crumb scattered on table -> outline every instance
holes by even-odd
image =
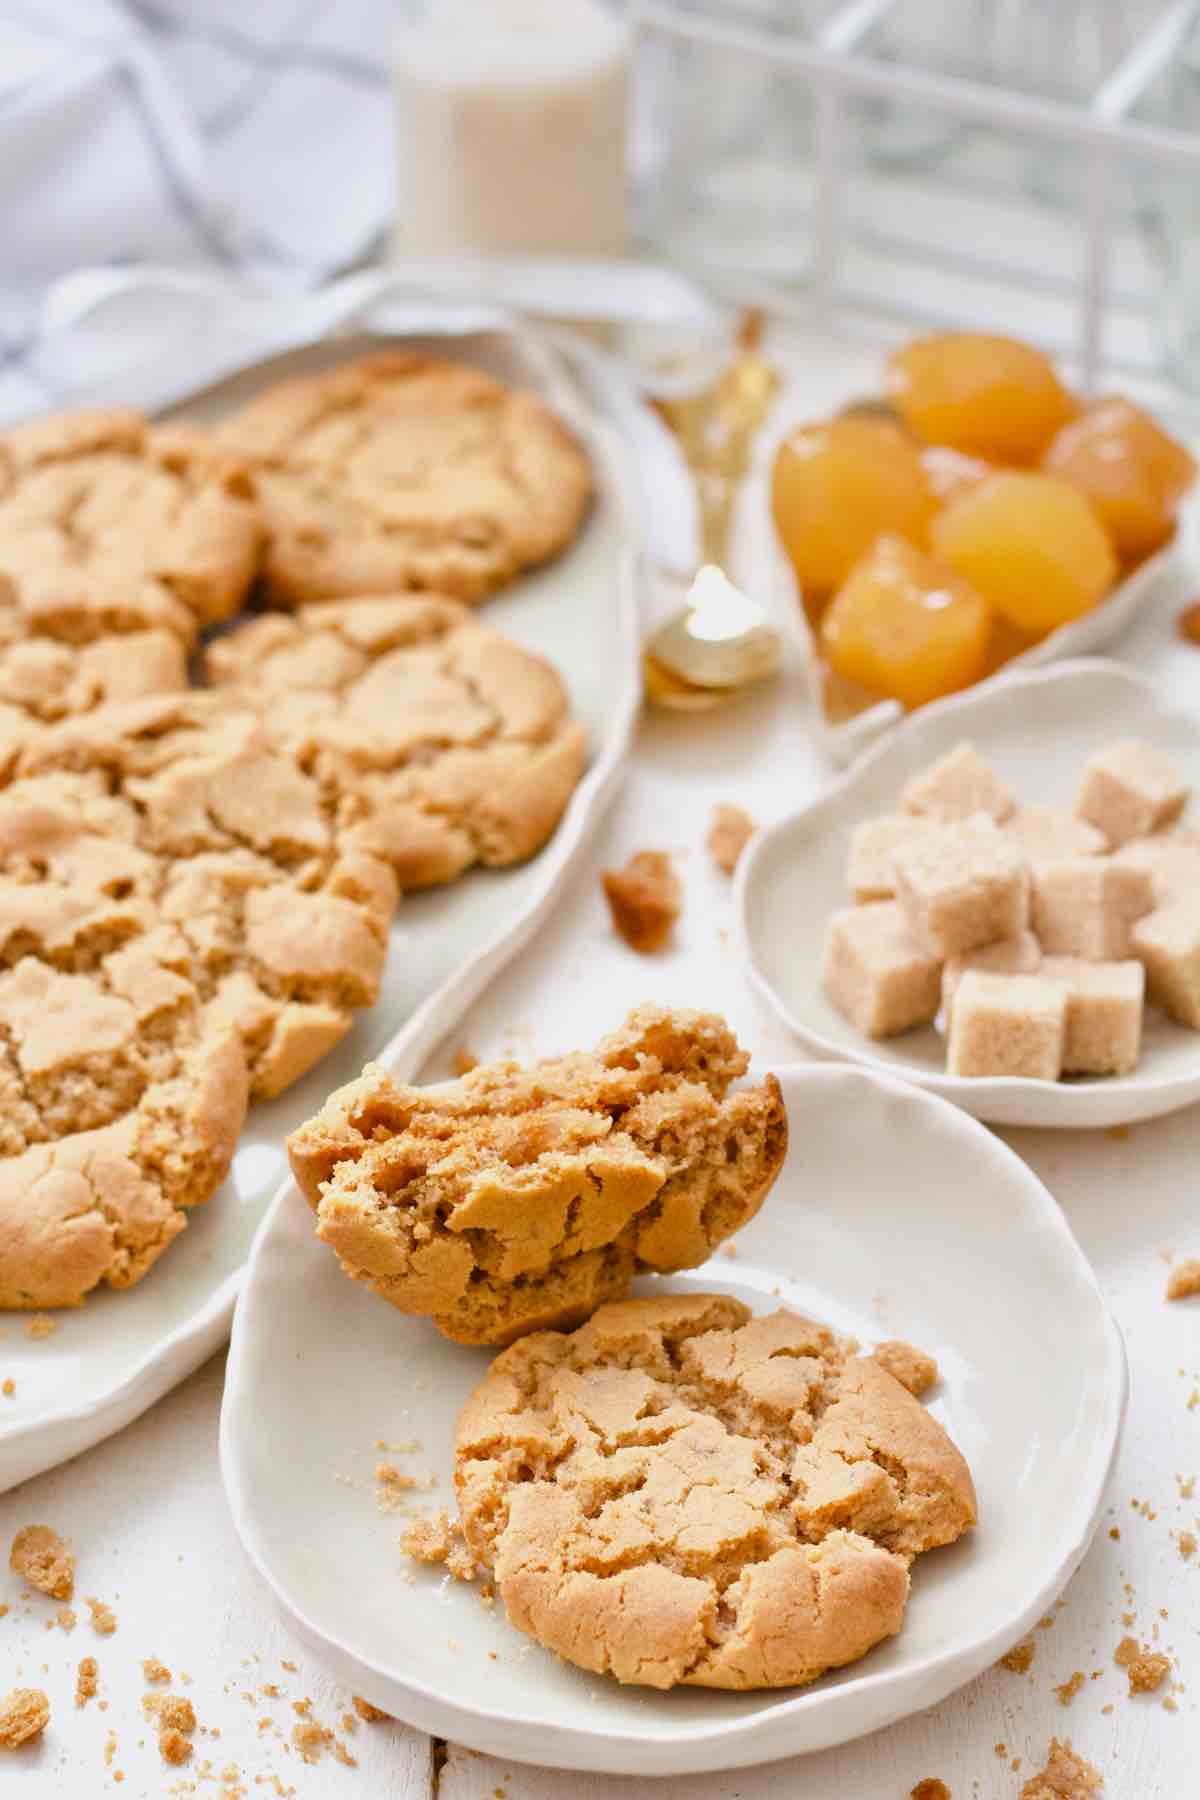
[[[27,1322],[25,1327],[27,1336],[34,1340],[40,1340],[50,1336],[58,1329],[58,1321],[52,1316],[48,1314],[35,1314]]]
[[[453,1054],[452,1067],[455,1075],[462,1076],[470,1072],[479,1066],[479,1057],[465,1045],[459,1045]]]
[[[294,1727],[292,1734],[292,1742],[305,1763],[312,1764],[319,1762],[325,1749],[332,1741],[333,1733],[312,1720],[303,1720]]]
[[[90,1699],[94,1697],[98,1690],[98,1665],[95,1658],[90,1656],[82,1659],[78,1665],[75,1692],[75,1704],[77,1708],[85,1707]]]
[[[717,867],[727,874],[732,874],[742,851],[757,828],[756,821],[740,807],[728,804],[717,804],[713,809],[712,819],[706,839],[706,845]]]
[[[49,1720],[50,1712],[48,1698],[41,1689],[13,1689],[0,1702],[0,1749],[15,1749],[39,1737]]]
[[[1200,1258],[1190,1258],[1174,1265],[1169,1274],[1166,1291],[1167,1301],[1176,1301],[1200,1294]]]
[[[952,1800],[951,1791],[939,1778],[925,1778],[917,1783],[911,1790],[910,1800]]]
[[[1028,1672],[1034,1660],[1036,1649],[1035,1640],[1029,1639],[1016,1646],[999,1659],[1001,1666],[1013,1673],[1023,1674]]]
[[[1186,642],[1200,646],[1200,600],[1194,602],[1180,612],[1176,622],[1178,635]]]
[[[1061,1705],[1067,1707],[1086,1683],[1086,1677],[1083,1671],[1077,1669],[1066,1681],[1054,1687],[1054,1691]]]
[[[57,1532],[47,1525],[31,1524],[18,1531],[12,1542],[9,1560],[11,1569],[37,1590],[59,1600],[69,1600],[73,1594],[75,1559]]]
[[[142,1660],[141,1665],[144,1679],[149,1683],[168,1683],[172,1678],[170,1669],[157,1657],[153,1656]]]
[[[1071,1743],[1052,1738],[1045,1768],[1027,1781],[1020,1791],[1020,1800],[1083,1800],[1103,1787],[1103,1780],[1096,1768],[1074,1752]]]
[[[1127,1672],[1130,1694],[1155,1691],[1169,1672],[1172,1663],[1167,1656],[1139,1643],[1133,1636],[1126,1636],[1114,1652],[1114,1662]]]
[[[621,870],[604,870],[602,880],[614,928],[632,949],[643,954],[662,950],[667,944],[682,907],[682,886],[666,853],[652,850],[635,853]]]
[[[93,1629],[100,1635],[108,1636],[115,1632],[118,1622],[114,1611],[104,1602],[93,1596],[86,1597],[86,1603],[90,1612]]]
[[[939,1378],[938,1366],[935,1359],[902,1340],[888,1340],[876,1346],[870,1356],[913,1395],[919,1397],[936,1384]]]
[[[1181,1530],[1177,1536],[1177,1544],[1180,1556],[1185,1560],[1189,1559],[1195,1553],[1197,1546],[1197,1536],[1189,1530]]]
[[[16,1391],[15,1381],[11,1378],[6,1378],[0,1386],[0,1392],[6,1397],[10,1398],[14,1396]]]
[[[390,1720],[390,1715],[375,1706],[363,1697],[359,1695],[353,1695],[352,1701],[355,1712],[359,1718],[366,1722],[384,1722]]]

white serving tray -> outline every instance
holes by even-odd
[[[387,1044],[396,1067],[410,1073],[546,918],[618,787],[641,698],[639,654],[643,579],[634,487],[625,450],[610,428],[584,404],[557,355],[536,333],[503,329],[456,333],[439,330],[428,339],[348,336],[308,344],[250,364],[207,388],[190,392],[159,363],[151,380],[128,377],[88,399],[97,405],[129,402],[209,422],[285,375],[311,372],[387,342],[429,346],[540,391],[585,443],[593,459],[598,498],[579,540],[562,558],[486,603],[486,622],[549,657],[561,671],[589,736],[589,767],[552,840],[531,862],[508,870],[476,870],[455,884],[408,897],[397,911],[381,996],[334,1052],[282,1097],[252,1107],[227,1181],[143,1283],[125,1293],[98,1292],[75,1313],[59,1313],[54,1335],[31,1341],[18,1314],[5,1318],[4,1372],[16,1385],[0,1411],[0,1492],[62,1461],[123,1427],[192,1371],[225,1340],[253,1234],[286,1173],[285,1136]]]

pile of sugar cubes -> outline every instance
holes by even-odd
[[[904,787],[900,812],[862,822],[853,833],[847,878],[855,905],[832,916],[826,934],[821,981],[829,1001],[865,1036],[879,1040],[937,1021],[946,1032],[948,1072],[963,1077],[1019,1076],[1046,1080],[1127,1073],[1139,1063],[1145,995],[1185,1027],[1200,1031],[1200,831],[1179,824],[1189,792],[1165,756],[1144,742],[1124,741],[1098,753],[1087,763],[1073,813],[1038,804],[1018,807],[1004,782],[969,743],[962,743]]]

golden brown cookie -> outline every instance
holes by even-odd
[[[110,707],[44,730],[21,750],[17,777],[0,791],[0,1308],[74,1305],[100,1281],[123,1287],[139,1280],[185,1224],[185,1210],[209,1198],[226,1175],[250,1092],[277,1094],[338,1040],[378,990],[396,885],[387,866],[343,845],[318,784],[267,743],[258,720],[211,695],[185,693]]]
[[[288,380],[268,389],[220,428],[219,438],[251,464],[268,535],[264,576],[269,598],[282,607],[337,596],[424,588],[475,602],[563,549],[578,531],[590,497],[591,475],[586,455],[560,422],[533,394],[513,390],[480,370],[422,354],[388,350],[317,375]]]
[[[230,616],[241,604],[257,569],[262,525],[245,465],[196,430],[181,426],[153,426],[134,411],[110,410],[52,415],[13,427],[0,437],[0,703],[37,720],[52,719],[100,704],[185,685],[183,654],[199,627]]]
[[[334,1249],[345,1271],[406,1312],[429,1315],[445,1336],[467,1343],[504,1343],[526,1332],[577,1323],[602,1303],[625,1293],[638,1270],[668,1271],[696,1266],[757,1211],[779,1172],[786,1148],[786,1113],[773,1076],[757,1088],[729,1092],[749,1061],[724,1022],[713,1015],[643,1006],[595,1048],[524,1068],[510,1060],[482,1066],[451,1083],[425,1088],[397,1085],[375,1066],[332,1096],[320,1114],[288,1139],[295,1179],[316,1209],[318,1235]]]
[[[293,615],[265,614],[212,643],[206,655],[209,680],[260,712],[269,737],[337,796],[337,818],[350,843],[391,863],[402,890],[450,880],[478,861],[495,867],[521,860],[546,842],[584,769],[585,745],[583,729],[570,718],[566,693],[557,672],[544,660],[477,622],[464,606],[438,595],[400,595],[312,604]]]
[[[958,1537],[976,1522],[975,1496],[967,1465],[939,1425],[885,1370],[812,1321],[782,1310],[761,1319],[727,1296],[695,1294],[606,1304],[577,1332],[528,1335],[499,1356],[462,1411],[456,1435],[456,1486],[464,1532],[471,1555],[491,1571],[512,1623],[567,1660],[630,1683],[747,1689],[800,1684],[856,1659],[901,1627],[913,1556]]]
[[[215,695],[191,692],[109,707],[45,731],[21,753],[18,778],[0,796],[0,960],[10,963],[26,951],[59,969],[110,970],[105,979],[126,982],[140,1004],[153,1008],[172,975],[239,1028],[245,1044],[254,1096],[270,1096],[290,1084],[349,1029],[355,1010],[375,1001],[382,972],[396,885],[386,865],[345,842],[320,783],[271,745],[258,718]]]

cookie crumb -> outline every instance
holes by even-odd
[[[32,1587],[47,1595],[60,1600],[70,1600],[73,1594],[75,1559],[58,1534],[50,1526],[34,1524],[19,1530],[12,1541],[9,1558],[10,1568]]]
[[[354,1710],[358,1717],[366,1722],[389,1722],[391,1716],[381,1709],[376,1707],[360,1695],[352,1695],[352,1701]]]
[[[94,1597],[86,1597],[86,1603],[91,1614],[91,1622],[94,1630],[100,1635],[112,1635],[117,1629],[117,1617],[111,1608],[105,1603]]]
[[[141,1665],[144,1679],[149,1683],[169,1683],[172,1678],[170,1669],[158,1658],[153,1656],[142,1660]]]
[[[15,1381],[11,1378],[6,1378],[0,1386],[0,1391],[6,1397],[10,1398],[14,1396],[16,1391]]]
[[[318,1763],[326,1747],[333,1739],[333,1733],[312,1720],[305,1720],[295,1726],[292,1733],[292,1743],[299,1752],[303,1761],[308,1764]]]
[[[479,1066],[479,1057],[464,1044],[457,1047],[452,1057],[452,1067],[455,1075],[460,1077],[466,1075]]]
[[[602,881],[614,928],[632,950],[642,954],[653,953],[666,947],[682,907],[682,887],[666,852],[642,851],[633,855],[622,869],[603,871]]]
[[[1064,1683],[1056,1685],[1053,1690],[1062,1706],[1067,1707],[1085,1684],[1086,1677],[1083,1671],[1077,1669]]]
[[[167,1728],[159,1732],[158,1745],[160,1754],[164,1762],[173,1766],[181,1766],[189,1760],[193,1752],[193,1747],[187,1736],[176,1728]]]
[[[39,1340],[49,1337],[58,1329],[58,1322],[51,1314],[34,1314],[28,1321],[25,1328],[27,1336],[34,1340]]]
[[[717,804],[713,809],[712,817],[706,840],[706,846],[716,866],[726,874],[732,875],[743,849],[757,828],[756,821],[739,806],[727,804]]]
[[[70,1634],[75,1629],[77,1622],[77,1614],[72,1608],[62,1607],[56,1613],[54,1622],[66,1634]]]
[[[1109,1529],[1109,1538],[1115,1541],[1119,1541],[1121,1536],[1119,1527],[1114,1526]]]
[[[1028,1672],[1034,1660],[1036,1649],[1035,1640],[1029,1639],[1016,1646],[999,1659],[1001,1666],[1014,1673],[1023,1674]]]
[[[1188,1530],[1181,1530],[1177,1536],[1177,1544],[1180,1556],[1185,1560],[1190,1559],[1197,1549],[1197,1539],[1195,1534]]]
[[[1133,1636],[1126,1636],[1114,1652],[1114,1662],[1127,1672],[1130,1694],[1156,1691],[1171,1668],[1170,1658],[1139,1643]]]
[[[1181,611],[1176,620],[1177,633],[1183,641],[1200,647],[1200,601],[1196,601]]]
[[[1167,1301],[1176,1301],[1200,1294],[1200,1258],[1192,1257],[1174,1265],[1169,1274],[1166,1291]]]
[[[952,1800],[951,1791],[939,1778],[924,1778],[911,1789],[910,1800]]]
[[[1103,1781],[1098,1770],[1074,1752],[1069,1741],[1064,1743],[1052,1737],[1045,1768],[1027,1781],[1021,1789],[1020,1800],[1083,1800],[1103,1787]]]
[[[939,1372],[936,1360],[903,1340],[888,1340],[876,1346],[871,1353],[872,1359],[887,1371],[912,1395],[920,1397],[938,1382]]]
[[[44,1691],[37,1689],[13,1689],[0,1702],[0,1749],[14,1749],[39,1737],[49,1721],[50,1712],[48,1699]]]
[[[330,1733],[330,1748],[332,1754],[337,1761],[348,1767],[354,1768],[358,1766],[357,1760],[351,1753],[346,1745],[335,1734]]]

